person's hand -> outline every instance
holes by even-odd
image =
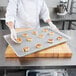
[[[49,24],[49,28],[54,31],[57,32],[59,32],[59,29],[55,26],[51,20],[52,19],[47,19],[46,22],[47,23]]]
[[[51,30],[53,30],[53,31],[58,33],[59,34],[65,37],[70,40],[71,40],[71,36],[70,38],[69,36],[65,34],[60,31],[59,30],[52,22],[47,23],[49,24]]]
[[[48,23],[50,27],[49,28],[55,32],[61,35],[62,36],[66,37],[67,39],[72,40],[70,39],[72,38],[67,35],[63,33],[52,23],[50,19],[49,18],[46,22]]]
[[[17,37],[17,36],[16,32],[14,28],[12,28],[11,30],[10,28],[11,34],[11,38],[14,42],[18,42],[16,41]]]
[[[7,22],[6,24],[9,28],[10,29],[14,28],[14,23],[11,21]]]
[[[17,36],[16,32],[14,28],[14,23],[10,21],[11,22],[8,22],[6,23],[10,30],[11,34],[11,39],[15,42],[16,42]]]
[[[50,27],[50,29],[52,29],[54,31],[59,32],[59,30],[51,21],[49,22],[48,23]]]

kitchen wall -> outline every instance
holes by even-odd
[[[7,6],[8,0],[0,0],[0,6]]]
[[[56,7],[59,3],[60,0],[45,0],[49,8],[50,7]]]

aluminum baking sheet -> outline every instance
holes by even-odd
[[[50,36],[48,33],[52,31],[52,29],[51,31],[48,27],[43,27],[39,29],[36,29],[28,31],[21,32],[17,33],[17,36],[21,38],[22,39],[22,43],[20,44],[15,43],[11,40],[10,35],[9,33],[9,35],[5,35],[4,37],[8,44],[11,46],[18,57],[21,57],[34,53],[47,48],[54,46],[58,44],[63,43],[67,41],[67,39],[63,37],[63,39],[59,41],[58,39],[57,41],[57,37],[61,36],[60,35],[56,33],[53,33],[55,34]],[[32,42],[28,42],[26,41],[26,37],[24,37],[21,35],[25,33],[27,33],[29,38],[30,37],[34,40]],[[27,52],[23,52],[23,50],[22,49],[26,46],[27,46],[31,49]],[[46,41],[50,38],[54,40],[55,41],[51,44]],[[35,45],[39,43],[43,45],[42,46],[41,48],[36,48]],[[44,38],[38,38],[39,33],[40,34],[43,34],[44,36]],[[38,31],[38,34],[37,35],[33,35],[32,32],[34,31]],[[46,28],[48,29],[48,32],[44,32],[41,30],[45,29]]]

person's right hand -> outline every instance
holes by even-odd
[[[14,23],[11,21],[7,22],[6,24],[9,28],[10,29],[14,28]]]
[[[10,28],[11,34],[11,39],[15,42],[17,43],[16,38],[17,40],[17,35],[15,29],[13,27],[11,30]]]
[[[14,28],[14,23],[10,21],[11,22],[8,22],[6,23],[10,30],[11,34],[11,39],[15,42],[16,42],[17,36],[16,32]]]

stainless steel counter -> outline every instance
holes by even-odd
[[[18,68],[23,69],[21,68],[30,69],[34,69],[32,68],[36,69],[40,69],[47,68],[45,69],[49,68],[47,69],[52,68],[71,68],[69,67],[74,68],[76,67],[76,59],[75,61],[76,57],[76,31],[71,30],[67,31],[68,30],[62,31],[73,38],[72,39],[72,40],[68,42],[68,46],[69,44],[71,51],[72,49],[73,54],[72,58],[8,58],[8,59],[4,57],[5,51],[7,47],[7,44],[3,37],[4,34],[8,34],[9,33],[8,30],[2,30],[4,31],[0,31],[0,68]]]

